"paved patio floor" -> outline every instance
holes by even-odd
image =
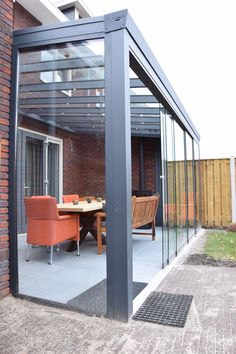
[[[183,264],[187,255],[182,255],[158,288],[158,291],[164,291],[174,293],[189,294],[194,296],[188,317],[184,328],[176,328],[141,322],[131,320],[128,324],[116,322],[105,318],[91,317],[77,313],[59,309],[47,307],[9,296],[0,302],[0,354],[29,353],[134,353],[172,353],[176,354],[194,353],[236,353],[236,272],[234,268],[222,268],[188,265]],[[189,253],[196,253],[201,251],[205,236],[203,235],[194,239],[189,248]]]

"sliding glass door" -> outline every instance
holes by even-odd
[[[18,157],[17,161],[18,169],[18,181],[17,185],[18,203],[17,201],[18,209],[18,233],[26,233],[26,222],[24,206],[24,197],[29,197],[35,195],[50,195],[56,197],[59,202],[59,188],[60,170],[59,165],[60,161],[59,156],[59,150],[60,146],[59,143],[52,141],[46,136],[19,129],[18,132]]]

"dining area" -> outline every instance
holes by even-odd
[[[33,196],[24,198],[25,207],[27,222],[27,254],[26,261],[30,262],[30,250],[32,246],[46,246],[49,251],[49,257],[48,264],[53,265],[53,259],[54,245],[59,251],[60,243],[66,241],[70,241],[67,252],[77,251],[77,256],[80,256],[80,246],[85,240],[88,234],[93,237],[97,244],[98,255],[102,255],[102,245],[106,245],[106,201],[100,197],[88,196],[81,197],[77,194],[62,196],[63,203],[58,204],[55,197],[49,196]],[[132,197],[132,229],[139,229],[144,226],[151,228],[151,233],[140,230],[138,232],[132,231],[132,234],[145,235],[151,235],[154,242],[155,238],[155,232],[156,216],[160,199],[160,195],[158,193],[154,195],[146,197]]]
[[[58,303],[66,304],[76,297],[80,296],[76,309],[84,310],[84,297],[86,297],[86,305],[90,297],[96,308],[100,306],[96,302],[100,295],[96,293],[94,294],[87,293],[95,287],[95,293],[100,285],[104,284],[105,279],[107,279],[106,240],[104,234],[103,249],[99,256],[98,253],[96,234],[96,213],[102,213],[102,202],[98,202],[94,200],[89,203],[85,200],[80,200],[75,206],[72,202],[56,204],[58,210],[59,218],[67,215],[71,216],[79,220],[80,242],[71,238],[67,238],[59,244],[55,243],[53,255],[53,262],[49,265],[50,253],[46,245],[30,245],[30,261],[26,261],[28,249],[27,238],[27,234],[18,235],[18,255],[20,287],[20,293],[35,298],[39,298]],[[133,277],[136,282],[146,284],[153,278],[157,271],[161,269],[161,262],[157,265],[156,258],[161,259],[161,255],[162,243],[161,239],[162,231],[160,227],[156,227],[156,236],[154,242],[150,236],[138,235],[131,236],[133,240]],[[75,246],[75,245],[79,245],[79,253]],[[42,227],[38,231],[42,233]],[[84,236],[83,241],[81,235]]]
[[[52,136],[50,130],[44,135],[42,125],[38,123],[38,131],[30,131],[23,118],[22,125],[18,131],[19,137],[17,217],[18,215],[17,236],[19,293],[26,296],[72,306],[83,311],[94,313],[104,313],[106,305],[106,288],[108,273],[108,250],[114,238],[111,226],[111,209],[118,204],[124,214],[126,205],[119,202],[120,190],[111,205],[110,194],[106,187],[105,139],[103,135],[61,133],[60,129]],[[146,188],[151,192],[145,196],[139,193],[141,176],[138,162],[140,139],[135,137],[132,140],[132,191],[130,191],[130,231],[127,237],[132,246],[132,259],[134,287],[145,286],[155,277],[162,267],[162,230],[156,223],[157,212],[160,213],[159,196],[154,194],[158,190],[155,186],[156,174],[153,165],[156,142],[149,140],[145,141],[144,150],[148,152],[145,162],[146,169],[142,171],[146,181]],[[122,248],[124,256],[126,251],[120,233],[117,239],[117,245],[114,251],[114,258],[118,247]],[[125,214],[119,220],[120,225],[125,224]],[[145,213],[145,209],[152,214]]]
[[[25,207],[27,222],[27,254],[26,261],[30,262],[30,250],[32,246],[46,246],[49,251],[49,257],[48,264],[53,265],[53,256],[54,246],[56,246],[59,251],[60,243],[70,239],[70,244],[67,250],[69,252],[77,251],[77,255],[80,256],[80,245],[84,240],[88,233],[93,236],[93,237],[97,241],[96,219],[96,211],[102,211],[105,206],[105,202],[100,198],[95,199],[95,197],[87,196],[80,199],[79,195],[75,194],[73,195],[62,195],[63,203],[59,204],[57,203],[56,198],[49,196],[33,196],[24,198]]]
[[[105,313],[106,303],[105,305],[107,271],[106,238],[107,233],[106,224],[107,207],[105,199],[91,195],[81,196],[77,194],[62,195],[62,203],[57,203],[56,197],[48,196],[33,196],[25,198],[27,225],[27,233],[18,235],[20,293],[35,298],[39,298],[58,303],[66,304],[80,310],[95,313]],[[135,284],[145,286],[153,277],[158,269],[161,270],[161,264],[157,265],[156,257],[161,257],[161,229],[154,226],[155,234],[152,227],[148,229],[132,229],[138,233],[131,236],[133,245],[133,267]],[[140,202],[145,202],[142,197],[133,197],[133,227],[137,221],[137,214],[134,208],[134,202],[137,198],[137,206],[140,214]],[[154,212],[155,217],[158,206],[159,200],[159,195],[146,198],[155,201]]]

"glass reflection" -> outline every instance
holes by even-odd
[[[176,251],[176,211],[175,190],[176,186],[175,185],[175,166],[174,145],[173,124],[173,120],[167,113],[166,118],[166,122],[167,156],[167,179],[168,187],[167,185],[168,195],[168,202],[166,206],[168,217],[169,241],[169,259],[174,258]]]
[[[71,242],[70,237],[61,240],[60,250],[54,253],[54,263],[52,267],[47,264],[48,256],[45,244],[36,243],[38,246],[31,250],[31,261],[26,263],[25,256],[28,242],[27,235],[29,223],[29,216],[25,212],[25,197],[35,201],[49,200],[48,196],[56,198],[57,203],[61,203],[67,197],[76,196],[80,204],[84,209],[89,196],[97,211],[101,209],[101,204],[97,204],[96,198],[105,199],[105,159],[104,54],[104,40],[92,40],[82,42],[64,43],[60,45],[52,45],[35,50],[21,52],[20,57],[17,163],[17,199],[19,286],[20,293],[66,304],[74,297],[82,293],[106,277],[106,251],[101,256],[97,256],[96,230],[94,226],[96,217],[94,211],[72,214],[79,216],[80,228],[76,225],[76,230],[80,229],[81,257],[73,257],[77,254],[76,249],[70,248]],[[59,215],[60,208],[53,199],[54,204],[53,215]],[[94,271],[94,265],[89,261],[96,258],[96,275]],[[50,220],[52,212],[50,208],[47,216]],[[61,286],[66,282],[66,287]],[[36,196],[41,198],[30,198]]]
[[[188,214],[188,235],[190,239],[193,236],[195,232],[194,228],[195,222],[195,209],[194,202],[195,204],[194,192],[194,188],[193,169],[194,165],[193,164],[193,141],[191,137],[186,133],[186,155],[187,175],[187,195],[188,211],[187,216]]]
[[[176,209],[177,239],[177,251],[187,242],[187,229],[186,225],[187,217],[187,208],[186,191],[185,180],[186,182],[185,167],[185,157],[184,136],[184,132],[180,126],[175,122],[174,126],[175,128],[175,148],[176,170]]]
[[[200,186],[200,153],[199,144],[194,141],[194,162],[195,182],[196,204],[195,209],[196,217],[195,226],[197,232],[201,227],[201,209]]]

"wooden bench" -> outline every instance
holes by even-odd
[[[132,196],[132,229],[137,229],[143,226],[152,223],[152,231],[148,233],[146,232],[133,232],[133,234],[152,235],[152,240],[155,240],[155,220],[159,202],[160,198],[159,194],[151,196],[145,197],[138,197]],[[106,213],[104,212],[98,212],[95,214],[96,218],[97,235],[97,239],[98,255],[102,254],[102,233],[106,231],[106,227],[105,223]]]

